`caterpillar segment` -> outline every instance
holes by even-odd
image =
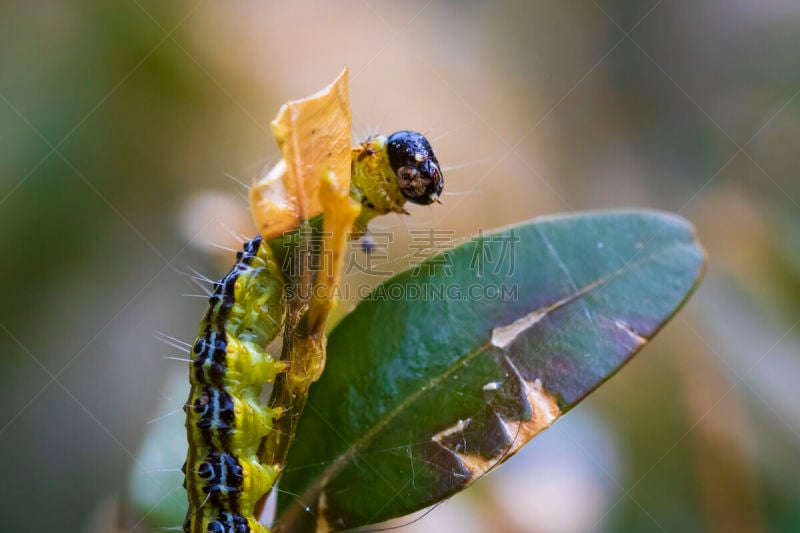
[[[283,277],[267,243],[258,236],[245,244],[230,272],[216,283],[193,347],[190,377],[191,391],[185,407],[189,451],[183,468],[190,507],[183,528],[186,533],[265,533],[269,530],[259,523],[254,515],[255,504],[271,489],[278,474],[278,467],[260,464],[257,457],[260,442],[271,430],[283,410],[260,405],[259,399],[264,383],[269,382],[286,369],[286,363],[274,360],[264,349],[278,335],[283,319]]]
[[[258,499],[269,491],[277,476],[277,469],[269,466],[263,466],[258,463],[254,454],[247,456],[235,456],[229,453],[212,450],[205,457],[197,458],[194,464],[187,463],[186,476],[198,490],[198,496],[202,497],[201,504],[195,509],[195,515],[199,514],[207,520],[216,516],[221,512],[228,512],[254,520],[253,510]],[[205,525],[200,531],[207,532],[209,526]]]
[[[249,449],[258,446],[260,441],[271,429],[275,413],[250,399],[242,399],[223,390],[212,387],[204,387],[197,394],[193,404],[186,410],[187,426],[192,433],[191,438],[198,442],[205,443],[214,449]],[[247,429],[258,429],[255,431],[247,431]]]

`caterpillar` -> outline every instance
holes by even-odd
[[[183,527],[184,533],[269,533],[255,516],[255,506],[272,488],[282,465],[259,463],[258,448],[287,409],[282,405],[261,406],[259,397],[264,383],[271,382],[288,367],[288,363],[274,359],[265,348],[279,334],[284,318],[284,278],[268,241],[258,236],[244,244],[232,269],[216,283],[192,349],[190,372],[191,391],[185,407],[189,451],[183,467],[189,507]],[[406,201],[426,205],[437,202],[443,188],[443,175],[430,144],[421,133],[403,130],[388,136],[373,136],[351,149],[351,197],[362,205],[362,211],[354,225],[353,236],[364,235],[371,218],[390,212],[409,214],[403,207]]]

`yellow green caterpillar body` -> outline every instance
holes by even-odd
[[[285,369],[285,364],[272,358],[264,349],[278,334],[282,321],[282,277],[267,243],[256,237],[244,245],[232,270],[216,284],[193,347],[190,380],[192,387],[185,409],[189,450],[184,469],[189,506],[183,530],[188,533],[220,533],[267,532],[254,517],[255,503],[272,488],[279,469],[271,465],[261,465],[257,459],[258,448],[281,410],[260,405],[259,397],[264,383],[274,380],[275,375]]]
[[[192,349],[190,372],[191,391],[185,409],[189,449],[183,469],[189,505],[183,528],[185,533],[268,533],[268,529],[259,523],[255,515],[256,505],[272,488],[282,465],[261,464],[258,459],[259,446],[272,430],[275,420],[286,413],[285,405],[262,406],[258,400],[263,386],[287,369],[286,363],[272,358],[265,348],[280,333],[284,312],[284,278],[267,241],[258,236],[244,244],[232,269],[216,283]],[[401,131],[387,137],[374,136],[352,149],[350,197],[362,204],[362,211],[353,228],[355,236],[363,235],[371,218],[390,212],[406,213],[402,206],[407,201],[425,205],[438,201],[443,185],[442,173],[428,141],[419,132]]]

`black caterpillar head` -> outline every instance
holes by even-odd
[[[405,130],[394,133],[387,138],[387,151],[390,165],[395,174],[402,193],[407,200],[420,205],[428,205],[437,201],[443,189],[444,182],[441,169],[428,140],[420,133],[412,131]]]

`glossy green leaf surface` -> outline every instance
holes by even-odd
[[[689,224],[677,216],[655,211],[626,211],[545,217],[482,235],[385,282],[340,323],[328,338],[328,365],[320,381],[314,385],[280,484],[278,531],[304,531],[322,528],[344,529],[381,521],[421,509],[457,492],[500,463],[611,376],[649,341],[687,299],[702,275],[705,258]]]

